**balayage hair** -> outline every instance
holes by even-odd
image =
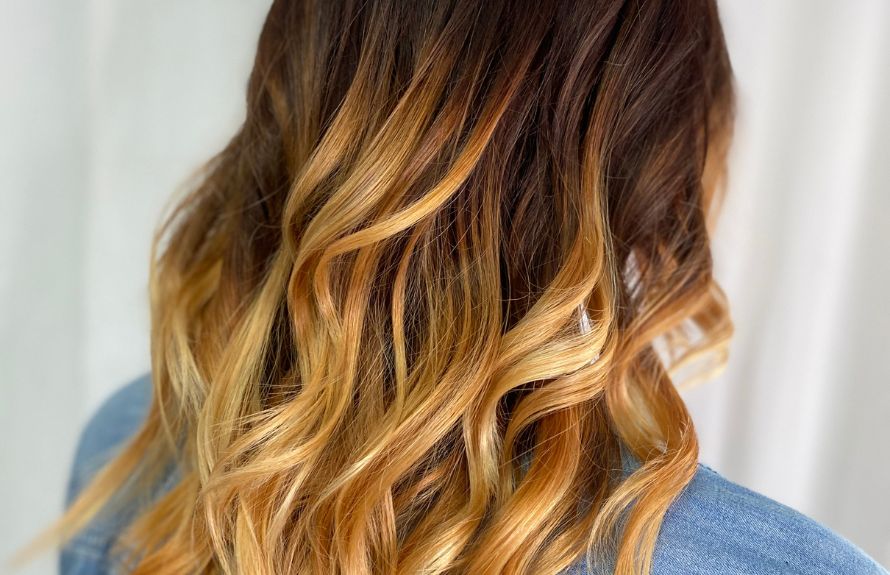
[[[626,574],[648,573],[663,514],[695,474],[699,451],[694,428],[674,381],[682,365],[701,375],[723,364],[732,326],[723,294],[713,278],[709,236],[721,191],[734,105],[731,70],[714,0],[480,1],[452,0],[275,0],[263,27],[248,87],[246,120],[225,148],[209,161],[160,227],[151,260],[152,398],[143,427],[78,497],[56,528],[63,539],[83,528],[116,495],[144,502],[138,515],[120,535],[118,548],[135,573],[480,574],[557,573],[586,556],[591,568]],[[164,492],[144,496],[173,467],[178,477]],[[640,464],[626,477],[621,472],[625,455]]]

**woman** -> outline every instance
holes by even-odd
[[[62,555],[62,573],[442,573],[617,573],[622,574],[887,573],[858,548],[796,512],[730,482],[699,463],[695,431],[672,378],[680,368],[703,375],[722,364],[731,330],[726,304],[712,276],[709,231],[720,191],[733,108],[731,70],[713,0],[565,1],[274,1],[261,35],[248,90],[246,121],[173,211],[158,234],[152,272],[152,374],[124,388],[99,411],[83,435],[71,483],[69,508],[56,531],[68,540]]]

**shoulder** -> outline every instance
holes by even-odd
[[[152,394],[150,377],[146,374],[122,386],[106,399],[92,415],[80,434],[65,494],[66,507],[70,505],[76,497],[105,463],[109,461],[133,434],[138,430],[147,414]],[[64,575],[96,575],[113,571],[108,553],[112,539],[124,518],[100,515],[61,548],[59,559],[59,574]]]
[[[886,571],[859,548],[833,531],[795,510],[728,480],[707,466],[700,464],[694,478],[667,513],[656,545],[653,575],[720,575],[756,573],[762,575],[887,575]]]
[[[96,409],[80,434],[68,487],[67,502],[69,503],[96,471],[113,456],[126,440],[136,432],[146,416],[152,394],[150,376],[146,374],[120,387]]]

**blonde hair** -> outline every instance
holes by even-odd
[[[116,495],[141,499],[173,467],[176,484],[144,502],[115,547],[135,573],[474,573],[558,573],[586,555],[622,574],[648,573],[663,515],[697,470],[695,430],[670,374],[704,356],[722,365],[731,327],[723,296],[712,275],[709,235],[732,122],[731,72],[713,0],[572,2],[326,1],[274,1],[260,37],[243,125],[166,218],[156,241],[151,278],[153,399],[143,427],[80,494],[55,529],[64,539],[81,529]],[[622,473],[622,449],[640,463],[626,478]]]

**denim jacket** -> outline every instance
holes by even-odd
[[[699,463],[696,475],[667,512],[655,548],[652,575],[890,575],[861,549],[824,526],[790,508],[727,480],[709,467]],[[82,432],[68,486],[66,502],[70,502],[95,472],[140,425],[147,409],[152,392],[149,377],[146,375],[120,389],[100,407]],[[108,552],[114,536],[131,517],[125,512],[111,517],[101,515],[63,548],[60,557],[60,575],[103,575],[122,572]],[[564,575],[591,575],[583,560],[566,571]],[[606,573],[609,568],[605,561],[602,568]]]

